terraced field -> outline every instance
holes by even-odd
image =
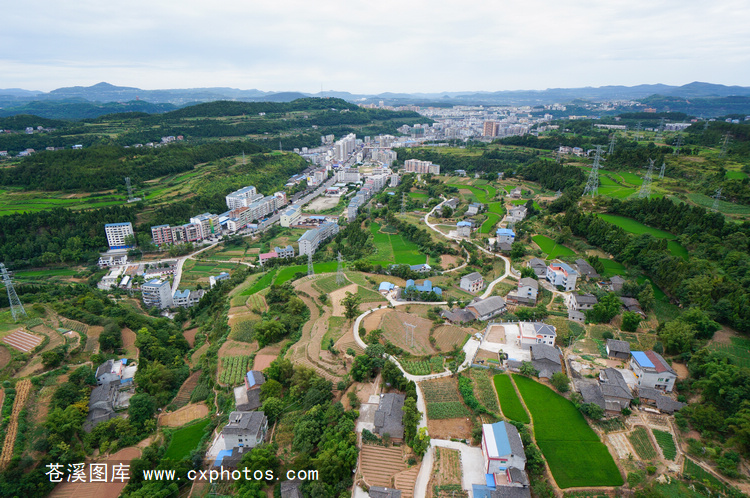
[[[406,468],[401,447],[394,446],[387,448],[380,446],[366,444],[362,446],[360,454],[360,469],[366,483],[370,486],[374,486],[393,487],[393,477],[399,472]]]
[[[427,418],[435,420],[464,417],[469,417],[471,414],[467,407],[459,400],[460,396],[458,392],[456,381],[454,378],[444,378],[440,379],[427,381],[421,384],[427,406]]]
[[[640,458],[644,460],[654,460],[657,456],[656,451],[652,444],[646,428],[639,426],[634,429],[628,438]]]
[[[628,232],[636,234],[642,234],[646,233],[650,234],[656,238],[660,238],[667,239],[668,248],[673,255],[682,257],[687,259],[688,253],[687,249],[678,242],[676,236],[666,231],[651,227],[630,218],[616,215],[602,213],[598,215],[602,219],[623,229]]]
[[[558,244],[548,236],[539,234],[532,236],[532,240],[537,244],[544,253],[548,255],[548,259],[554,259],[563,256],[574,256],[577,254],[568,247]]]

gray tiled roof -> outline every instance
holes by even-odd
[[[532,361],[539,360],[548,360],[553,362],[557,364],[557,365],[561,365],[560,353],[558,349],[552,346],[547,345],[543,344],[535,344],[530,346],[531,354]]]
[[[593,305],[598,303],[598,299],[592,294],[574,294],[573,297],[579,305]]]
[[[617,340],[613,339],[607,339],[607,346],[610,352],[630,353],[630,344],[626,341]]]
[[[533,268],[536,267],[542,268],[546,268],[547,267],[546,262],[538,258],[534,258],[529,261],[529,266]]]
[[[473,272],[462,277],[461,280],[465,279],[470,282],[474,282],[483,279],[483,277],[477,272]]]
[[[581,393],[584,403],[593,403],[599,406],[604,410],[606,406],[603,394],[598,383],[581,382],[577,384]]]
[[[685,403],[676,401],[669,397],[664,395],[662,395],[656,399],[656,405],[659,410],[669,413],[674,413],[674,411],[678,411],[687,405]]]
[[[302,483],[302,481],[298,479],[293,480],[282,481],[281,486],[281,498],[304,498],[299,488]]]
[[[225,426],[223,430],[228,433],[238,433],[241,431],[253,434],[257,434],[267,418],[262,411],[245,412],[239,411],[233,411],[229,417],[229,423]]]
[[[511,449],[512,454],[520,457],[526,460],[525,454],[522,441],[519,433],[516,427],[511,424],[507,422],[503,421],[502,424],[504,424],[508,439]]]
[[[513,467],[508,468],[512,483],[519,483],[525,486],[529,486],[529,481],[526,473],[524,470]]]
[[[485,299],[476,301],[471,303],[470,306],[474,307],[474,308],[480,317],[494,313],[495,313],[505,308],[505,301],[502,297],[498,296],[492,296]]]
[[[369,489],[369,494],[370,498],[401,498],[401,491],[396,489],[382,487],[380,486],[371,486]]]
[[[631,392],[622,374],[619,370],[612,368],[606,368],[599,374],[602,381],[601,388],[602,394],[606,397],[614,397],[626,399],[633,399]]]
[[[536,334],[556,336],[556,330],[554,326],[541,322],[535,322],[534,327]]]
[[[493,498],[530,498],[531,496],[530,489],[527,487],[505,486],[499,486],[491,492],[490,497]]]
[[[375,432],[381,435],[387,433],[393,438],[402,439],[404,430],[403,425],[403,409],[405,398],[405,394],[389,393],[381,395],[378,409],[375,414],[374,424],[375,426]]]
[[[241,394],[236,396],[236,407],[238,411],[251,411],[260,408],[262,404],[260,400],[260,389],[252,389],[248,390],[241,386]]]
[[[110,359],[100,365],[97,369],[95,376],[98,378],[103,374],[111,372],[111,370],[113,366],[113,361],[114,360]]]
[[[524,277],[519,280],[519,288],[525,286],[527,286],[538,290],[538,281],[532,278],[528,277]]]

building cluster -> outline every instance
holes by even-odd
[[[347,220],[350,222],[355,219],[359,210],[378,192],[386,186],[390,178],[390,174],[379,174],[375,175],[372,175],[367,178],[364,184],[352,199],[347,207]]]
[[[164,280],[156,278],[146,282],[141,285],[142,299],[145,307],[155,307],[159,309],[163,309],[179,307],[188,308],[198,304],[205,293],[202,289],[195,290],[183,289],[185,290],[176,289],[172,290],[169,280]]]
[[[220,449],[215,456],[214,467],[237,468],[243,455],[264,442],[268,429],[268,420],[263,411],[257,411],[261,407],[260,394],[260,388],[265,382],[265,378],[260,371],[251,370],[245,374],[243,385],[234,388],[235,402],[236,411],[231,412],[227,423],[222,429],[214,445]]]
[[[307,231],[298,239],[299,253],[300,256],[307,255],[313,255],[321,243],[331,237],[335,236],[339,231],[339,226],[336,222],[326,221],[316,228]]]
[[[259,255],[259,264],[262,266],[267,262],[271,260],[280,258],[283,259],[292,258],[296,255],[294,249],[291,245],[287,245],[285,248],[275,247],[274,246],[274,250],[267,253],[263,253]]]
[[[628,409],[634,399],[639,398],[643,409],[650,412],[672,414],[687,405],[676,400],[671,393],[678,377],[675,371],[661,355],[653,351],[631,351],[628,341],[609,339],[606,344],[608,358],[627,362],[627,368],[607,368],[600,370],[597,378],[591,379],[581,375],[584,366],[572,357],[570,362],[575,387],[581,394],[585,403],[592,403],[601,407],[607,415],[618,416],[623,409]]]
[[[440,175],[440,165],[434,164],[430,161],[424,161],[416,159],[409,159],[404,162],[404,171],[408,173],[433,174]]]
[[[95,426],[102,422],[109,420],[117,416],[116,410],[125,409],[129,406],[129,401],[135,392],[134,379],[137,369],[137,364],[129,361],[125,358],[118,360],[109,359],[98,367],[95,374],[97,385],[92,391],[89,398],[89,410],[83,427],[85,431],[91,432]]]

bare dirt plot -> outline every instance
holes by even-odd
[[[37,334],[40,334],[48,337],[50,339],[41,351],[47,351],[53,349],[58,346],[63,344],[65,341],[61,334],[57,331],[47,326],[47,325],[42,324],[37,326],[30,329],[32,331]]]
[[[178,393],[173,402],[174,405],[179,408],[185,406],[190,400],[193,391],[198,384],[201,371],[199,370],[190,375],[179,389]]]
[[[200,347],[191,355],[190,360],[191,364],[193,365],[197,365],[197,364],[200,360],[201,356],[206,352],[209,347],[209,343],[205,343]]]
[[[86,334],[87,338],[85,348],[85,352],[98,352],[99,348],[99,336],[103,330],[103,326],[91,326]]]
[[[464,439],[471,439],[472,423],[469,418],[454,418],[452,419],[444,419],[436,420],[428,419],[428,432],[432,438],[443,439],[449,439],[453,438]]]
[[[462,485],[462,472],[460,455],[460,451],[439,447],[435,447],[433,474],[427,489],[435,489],[436,486],[453,485]]]
[[[11,359],[11,355],[7,348],[3,346],[0,346],[0,369],[4,367],[9,363]]]
[[[369,445],[363,445],[360,455],[360,470],[365,481],[370,486],[375,486],[392,487],[393,477],[399,472],[406,468],[401,447],[393,447],[386,448],[381,446]]]
[[[195,336],[198,331],[198,330],[197,326],[196,328],[190,329],[183,332],[183,334],[188,343],[191,349],[193,347],[195,343]]]
[[[138,351],[135,346],[136,336],[135,332],[128,328],[123,328],[121,333],[122,333],[123,348],[126,352],[127,357],[138,359]]]
[[[254,353],[258,350],[257,342],[249,343],[241,342],[229,339],[223,344],[218,353],[218,357],[222,358],[226,356],[231,356],[250,355]]]
[[[440,263],[443,268],[449,268],[458,266],[459,257],[454,255],[444,255],[446,254],[440,256]]]
[[[429,331],[432,325],[432,322],[409,313],[392,310],[383,316],[380,327],[384,332],[384,337],[397,346],[414,354],[432,354],[436,352],[429,342]],[[404,324],[411,324],[416,326],[413,331],[413,346],[411,342],[411,330],[409,340],[407,340]]]
[[[362,320],[361,325],[367,332],[377,329],[380,325],[383,316],[389,309],[382,309],[374,312],[370,314]]]
[[[453,349],[454,346],[461,346],[467,334],[471,333],[473,331],[450,325],[445,325],[437,328],[433,333],[433,337],[435,338],[436,344],[441,350],[446,351]]]
[[[505,337],[505,327],[498,325],[493,325],[488,332],[486,338],[486,342],[497,343],[501,344],[506,342]]]
[[[205,403],[191,403],[173,412],[163,413],[159,416],[158,425],[172,427],[178,427],[186,424],[194,420],[206,417],[209,413],[209,409]]]
[[[607,436],[610,446],[615,449],[617,455],[620,460],[626,460],[628,457],[628,455],[636,455],[636,454],[629,442],[625,433],[619,433],[617,434],[611,434]]]
[[[345,298],[348,291],[353,294],[357,294],[358,287],[355,283],[347,286],[340,289],[334,291],[330,293],[330,299],[333,306],[333,316],[344,316],[345,310],[344,306],[341,304],[341,300]]]
[[[672,367],[675,371],[680,379],[685,379],[689,376],[689,372],[688,369],[685,364],[674,362],[672,365]]]
[[[30,361],[20,370],[14,375],[14,378],[20,378],[27,377],[40,372],[43,370],[42,358],[39,354]]]
[[[733,330],[726,327],[722,327],[722,328],[715,332],[714,337],[713,335],[712,342],[724,344],[731,344],[731,337],[738,337],[738,334]]]
[[[339,203],[340,197],[333,197],[319,196],[312,201],[306,206],[306,210],[317,211],[322,211],[333,208]]]
[[[4,469],[10,461],[12,456],[18,428],[18,417],[26,402],[31,388],[31,380],[25,379],[16,384],[16,397],[13,406],[10,421],[7,427],[6,434],[2,450],[2,454],[0,454],[0,469]]]
[[[41,337],[23,331],[19,329],[1,339],[4,342],[10,346],[22,352],[29,352],[41,344],[43,340]]]
[[[277,358],[277,355],[257,354],[254,360],[253,369],[255,370],[262,371],[269,367],[272,362]]]

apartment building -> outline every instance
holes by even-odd
[[[440,166],[429,161],[423,161],[416,159],[409,159],[404,162],[405,171],[423,174],[440,174]]]
[[[162,309],[174,307],[171,288],[169,282],[165,280],[153,279],[141,285],[143,304],[148,307],[155,307]]]
[[[110,249],[126,249],[134,246],[126,244],[126,238],[130,236],[134,236],[134,231],[130,222],[125,222],[123,223],[115,223],[105,224],[105,232],[108,244]]]
[[[263,197],[262,194],[257,193],[256,187],[252,186],[247,186],[227,195],[225,198],[228,209],[230,210],[242,207],[246,207],[254,201]]]
[[[310,255],[314,254],[321,242],[337,234],[339,230],[339,225],[334,222],[326,221],[317,228],[306,231],[298,240],[299,248],[299,255]]]

